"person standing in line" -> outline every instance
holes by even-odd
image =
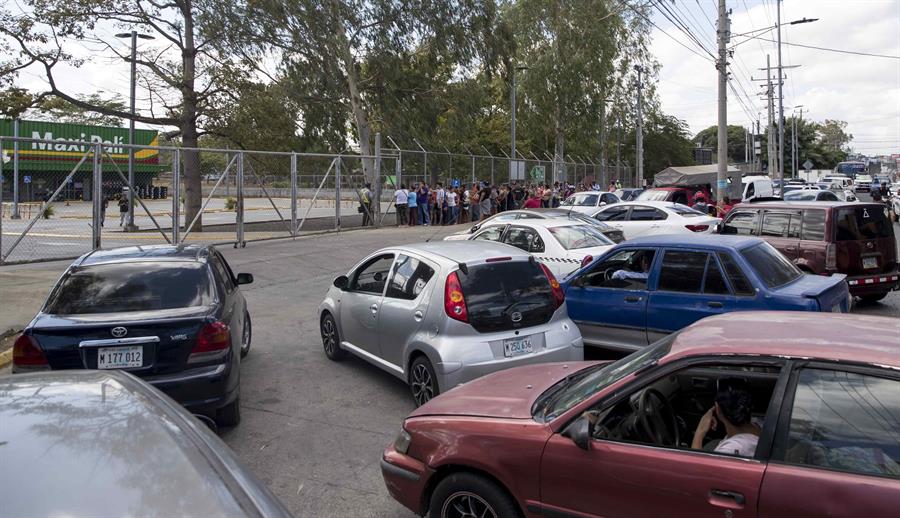
[[[109,198],[105,196],[101,197],[100,214],[101,212],[100,219],[100,224],[101,228],[104,226],[107,208],[109,204]]]
[[[358,190],[359,202],[358,212],[362,214],[362,222],[361,226],[365,227],[372,223],[371,204],[371,199],[372,195],[370,183],[365,183],[364,187]]]
[[[118,206],[120,215],[120,221],[119,225],[120,227],[124,226],[125,219],[128,213],[128,195],[120,195],[118,202]]]
[[[430,190],[424,181],[421,181],[417,192],[418,214],[418,223],[421,225],[430,226],[429,202]]]
[[[471,194],[469,190],[465,189],[462,193],[460,199],[460,223],[467,223],[469,220],[470,203],[471,199]],[[460,189],[464,189],[461,186]]]
[[[480,213],[481,221],[491,216],[491,196],[492,190],[490,186],[483,186],[481,191],[480,206]]]
[[[444,224],[448,224],[452,225],[457,223],[458,214],[457,211],[457,192],[453,189],[451,189],[446,192],[447,218],[450,221],[445,221]]]
[[[435,210],[434,212],[435,216],[433,219],[435,225],[441,224],[446,226],[446,218],[445,214],[446,210],[446,192],[443,187],[442,182],[438,182],[436,191],[435,192]]]
[[[470,192],[470,209],[471,223],[477,223],[480,219],[480,191],[477,183],[473,183]]]
[[[522,204],[525,198],[526,194],[522,186],[518,182],[514,181],[512,189],[512,210],[517,210],[522,208]]]
[[[527,209],[540,208],[541,200],[536,191],[534,191],[528,199],[523,203],[523,208]]]
[[[401,184],[394,194],[395,196],[395,203],[397,222],[397,226],[405,225],[407,224],[408,208],[408,193],[405,184]]]
[[[408,220],[408,226],[415,226],[417,219],[418,215],[417,192],[411,187],[414,187],[414,184],[410,184],[411,189],[407,191]]]

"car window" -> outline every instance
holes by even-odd
[[[383,293],[394,257],[394,254],[386,254],[374,258],[356,270],[349,284],[349,290],[377,294]]]
[[[714,254],[708,254],[706,270],[703,287],[704,294],[712,294],[725,295],[730,294],[729,290]]]
[[[724,224],[722,234],[747,235],[758,235],[759,212],[755,211],[740,211],[732,215]]]
[[[521,249],[527,252],[537,253],[541,253],[545,251],[545,247],[543,241],[533,229],[513,226],[509,228],[503,238],[503,242]]]
[[[595,228],[587,225],[570,225],[568,226],[552,227],[547,229],[550,233],[560,244],[564,249],[568,250],[610,245],[615,244]]]
[[[522,212],[524,213],[519,213],[519,218],[517,219],[545,219],[539,214],[528,212]]]
[[[629,217],[629,221],[645,221],[664,220],[668,217],[666,213],[653,207],[639,206],[634,206]]]
[[[818,201],[841,201],[836,194],[830,191],[824,191],[824,192],[819,193]]]
[[[48,299],[44,312],[61,315],[111,313],[135,311],[149,311],[208,305],[213,302],[209,271],[205,263],[173,263],[134,262],[127,263],[107,264],[73,268],[62,277]]]
[[[231,293],[234,289],[236,285],[231,275],[224,265],[223,260],[219,257],[217,253],[214,253],[209,256],[210,263],[215,273],[216,278],[219,280],[227,293]]]
[[[499,226],[495,226],[489,227],[473,237],[472,240],[477,240],[500,241],[504,230],[505,226],[501,225]]]
[[[600,221],[625,221],[629,208],[630,207],[620,207],[614,206],[598,213],[593,217]]]
[[[579,282],[584,286],[608,288],[616,288],[630,290],[645,290],[656,252],[654,249],[625,249],[616,253],[601,262],[597,263],[589,272],[584,274]]]
[[[569,197],[562,205],[569,206],[594,206],[598,205],[599,194],[577,194]]]
[[[859,207],[838,209],[835,213],[836,221],[836,241],[842,241],[867,240],[893,237],[893,231],[892,226],[881,207],[868,205]]]
[[[643,192],[637,197],[637,201],[665,201],[669,197],[670,191],[664,190],[648,190]]]
[[[751,182],[751,183],[748,184],[745,196],[744,195],[745,199],[749,199],[755,195],[755,184]]]
[[[418,259],[406,255],[400,254],[395,262],[393,272],[387,288],[386,295],[388,297],[409,300],[415,300],[424,289],[434,274],[434,270],[426,263]]]
[[[792,212],[790,215],[790,220],[788,228],[788,238],[794,238],[799,239],[800,237],[801,224],[802,220],[801,212]]]
[[[809,368],[800,371],[787,433],[776,439],[775,457],[790,463],[862,474],[900,478],[900,396],[900,380],[842,371]]]
[[[701,293],[708,253],[704,252],[668,250],[664,254],[660,273],[658,289],[664,291],[695,293]]]
[[[480,333],[507,331],[516,328],[527,328],[545,323],[551,319],[557,307],[552,291],[548,287],[548,279],[537,261],[507,260],[470,266],[465,270],[459,270],[455,272],[459,279],[468,313],[468,322]],[[511,318],[513,312],[521,313],[522,319],[514,322]]]
[[[803,275],[801,271],[788,259],[766,241],[742,250],[740,253],[755,271],[761,280],[770,288],[776,288],[793,281]]]
[[[707,214],[683,204],[673,204],[667,208],[683,217],[689,217],[706,216]]]
[[[818,241],[824,241],[826,214],[825,210],[817,210],[811,209],[809,210],[803,210],[802,219],[801,235],[803,240]]]
[[[491,217],[490,220],[491,223],[496,222],[501,222],[510,221],[518,219],[521,215],[518,213],[501,213],[501,214]]]
[[[788,229],[790,224],[791,214],[775,212],[765,212],[763,216],[763,220],[761,232],[761,236],[776,237],[788,237]]]
[[[605,203],[610,204],[616,203],[620,201],[618,197],[615,194],[611,193],[605,193],[601,195],[601,202]]]
[[[735,294],[740,295],[751,296],[755,295],[755,291],[747,278],[736,261],[727,253],[719,251],[718,256],[727,277]]]

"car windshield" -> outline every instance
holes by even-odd
[[[889,238],[893,236],[892,225],[881,208],[877,206],[866,205],[859,207],[838,209],[836,217],[836,241],[853,241]]]
[[[703,216],[707,215],[698,210],[692,208],[685,205],[676,203],[668,207],[667,208],[671,211],[684,217],[689,217]]]
[[[659,190],[646,190],[637,197],[636,201],[665,201],[669,195],[671,191]]]
[[[569,206],[596,206],[599,198],[599,194],[578,194],[571,196],[562,203],[562,205]]]
[[[785,193],[783,199],[787,201],[814,201],[817,195],[817,191],[805,190],[797,190]]]
[[[209,305],[212,297],[208,272],[204,263],[170,262],[156,263],[136,262],[99,265],[75,268],[64,276],[51,294],[45,309],[46,313],[64,315],[160,310]]]
[[[534,417],[543,421],[550,421],[613,383],[642,369],[652,366],[667,354],[678,333],[674,333],[653,344],[616,361],[604,365],[598,369],[585,369],[575,373],[551,387],[537,399],[532,410]]]
[[[588,225],[571,225],[548,228],[548,230],[560,244],[564,248],[568,250],[586,248],[609,245],[615,244],[605,236],[598,230],[592,226]]]
[[[763,282],[770,288],[776,288],[788,284],[803,275],[801,271],[788,259],[769,244],[764,242],[741,251],[741,255],[745,258]]]

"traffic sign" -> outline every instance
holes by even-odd
[[[538,165],[539,166],[534,166],[530,172],[530,176],[533,181],[539,182],[543,182],[545,178],[545,167]]]
[[[23,178],[23,182],[26,184],[30,184],[32,180],[31,176],[29,175],[25,175]]]
[[[809,171],[813,168],[814,164],[808,159],[802,165],[804,169],[808,172]]]

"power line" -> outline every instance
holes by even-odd
[[[660,8],[659,12],[668,20],[680,31],[684,34],[693,42],[713,59],[716,57],[713,53],[709,51],[697,37],[677,15],[666,6],[663,0],[657,0],[656,6]]]
[[[806,48],[811,49],[831,52],[873,57],[878,57],[883,58],[900,60],[900,56],[869,53],[829,48],[794,43],[790,43],[782,41],[782,45],[786,45]],[[775,42],[777,41],[765,38],[757,37],[757,38],[766,41]]]
[[[713,59],[703,55],[694,49],[686,45],[679,40],[668,33],[657,25],[649,18],[637,9],[630,5],[631,4],[626,4],[630,9],[647,22],[678,44],[689,51],[703,59],[708,61],[713,62]]]

